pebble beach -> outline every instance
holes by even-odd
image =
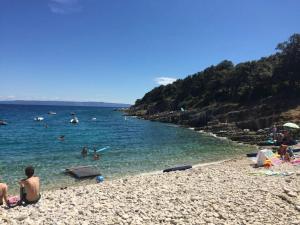
[[[300,167],[287,163],[271,168],[279,174],[271,176],[265,175],[266,168],[253,168],[251,160],[243,157],[239,157],[226,161],[205,165],[196,165],[192,169],[167,173],[160,172],[127,177],[122,179],[107,181],[102,183],[43,192],[40,202],[34,205],[8,209],[2,205],[0,209],[0,224],[35,225],[51,225],[76,224],[80,225],[97,224],[188,224],[230,225],[242,224],[247,225],[275,224],[286,225],[300,224]]]

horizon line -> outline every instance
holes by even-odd
[[[113,102],[100,101],[90,100],[27,100],[19,99],[15,99],[13,100],[9,99],[7,100],[0,100],[0,102],[18,102],[16,101],[23,102],[21,101],[26,102],[62,102],[79,103],[98,103],[115,104],[120,104],[133,105],[129,103]]]

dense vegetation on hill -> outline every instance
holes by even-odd
[[[285,42],[278,44],[276,53],[268,57],[264,57],[256,61],[250,61],[234,65],[231,61],[225,60],[215,66],[211,66],[202,71],[192,75],[188,76],[184,79],[180,79],[169,85],[156,87],[145,95],[142,99],[138,99],[135,104],[131,109],[133,111],[144,111],[145,115],[151,115],[163,112],[180,110],[181,107],[188,110],[199,110],[204,107],[215,104],[233,103],[241,105],[250,104],[269,97],[280,96],[286,98],[294,98],[300,95],[300,34],[294,34]]]

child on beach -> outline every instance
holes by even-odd
[[[278,154],[279,154],[281,159],[284,159],[286,155],[288,146],[283,144],[282,143],[278,150]]]

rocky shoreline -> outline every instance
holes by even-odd
[[[255,103],[250,103],[242,105],[235,103],[212,104],[200,109],[196,109],[171,111],[160,111],[156,105],[134,105],[129,108],[120,110],[126,115],[133,116],[143,119],[154,121],[177,124],[182,126],[195,128],[195,130],[201,130],[207,132],[213,133],[221,137],[226,137],[231,140],[247,144],[256,145],[265,145],[265,142],[268,140],[271,126],[276,125],[281,129],[281,125],[287,122],[291,122],[300,123],[300,100],[296,99],[279,99],[270,97]]]
[[[266,140],[269,138],[269,130],[268,128],[255,131],[248,129],[243,129],[239,128],[235,122],[226,122],[222,123],[217,120],[207,122],[207,125],[202,125],[200,126],[191,118],[194,113],[189,114],[189,112],[167,112],[159,113],[151,115],[144,115],[131,111],[127,109],[120,110],[126,114],[124,115],[131,116],[135,116],[140,119],[143,119],[152,121],[156,121],[166,123],[171,123],[187,127],[192,127],[196,131],[201,131],[209,133],[213,133],[219,137],[225,137],[233,141],[234,141],[246,144],[255,145],[264,145]]]

